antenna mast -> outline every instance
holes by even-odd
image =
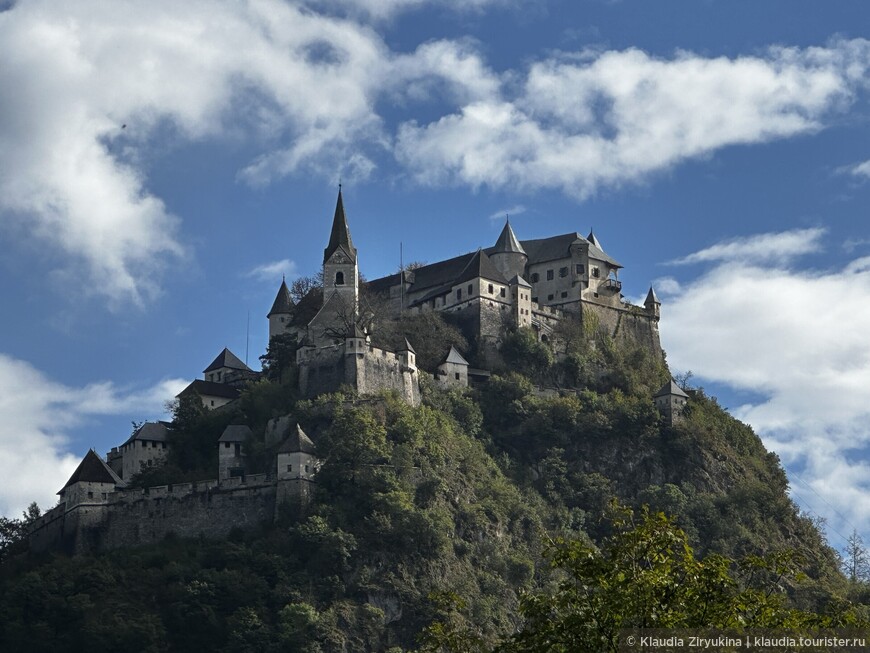
[[[400,301],[400,315],[404,310],[404,293],[405,273],[403,261],[403,244],[400,240],[400,288],[401,292]]]
[[[247,314],[246,337],[245,363],[246,367],[248,364],[249,342],[250,318],[250,310],[248,310]]]

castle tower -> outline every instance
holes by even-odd
[[[516,275],[509,281],[512,304],[512,313],[515,325],[518,327],[531,327],[531,297],[532,287],[521,275]]]
[[[660,313],[661,303],[656,294],[652,286],[651,286],[644,302],[644,307],[653,317],[657,323],[660,319]]]
[[[525,268],[529,258],[513,231],[507,219],[505,225],[489,257],[497,269],[501,272],[505,279],[510,279],[516,276],[522,277],[525,273]]]
[[[689,397],[672,378],[654,396],[654,400],[656,407],[662,415],[664,420],[668,425],[672,425],[682,420],[682,414]]]
[[[452,344],[444,359],[438,366],[435,379],[438,383],[450,386],[468,387],[468,372],[469,364]]]
[[[267,316],[269,323],[269,339],[287,333],[294,308],[293,302],[284,278],[282,282],[270,311]]]
[[[352,242],[344,208],[340,186],[329,242],[324,252],[323,267],[324,304],[335,294],[349,307],[356,307],[358,299],[358,271],[357,252]]]
[[[277,487],[276,506],[276,518],[279,514],[283,505],[292,514],[298,514],[304,510],[310,500],[312,490],[311,486],[319,466],[315,445],[296,423],[290,430],[288,437],[278,449],[276,456]]]

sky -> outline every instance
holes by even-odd
[[[340,182],[362,274],[370,279],[396,271],[400,259],[432,262],[494,244],[507,213],[521,240],[593,229],[606,251],[625,266],[620,276],[626,299],[640,303],[652,283],[662,301],[661,337],[672,369],[713,394],[733,415],[751,424],[788,470],[794,501],[810,515],[826,519],[830,543],[839,549],[854,528],[870,542],[870,365],[870,107],[868,95],[870,4],[856,0],[825,4],[806,0],[251,0],[247,1],[5,0],[0,9],[0,514],[17,515],[32,500],[48,506],[89,447],[102,454],[130,436],[131,422],[166,417],[164,405],[227,346],[256,369],[267,340],[267,314],[281,280],[318,271]]]

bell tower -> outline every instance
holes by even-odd
[[[329,242],[324,252],[323,267],[323,280],[324,304],[335,294],[348,305],[354,307],[355,312],[358,300],[358,273],[357,250],[353,245],[343,204],[341,184],[339,190]]]

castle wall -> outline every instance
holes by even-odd
[[[652,313],[640,307],[630,305],[617,308],[607,307],[585,302],[582,304],[584,319],[593,316],[603,330],[618,342],[631,343],[647,348],[656,356],[663,356],[659,337],[658,324]]]

